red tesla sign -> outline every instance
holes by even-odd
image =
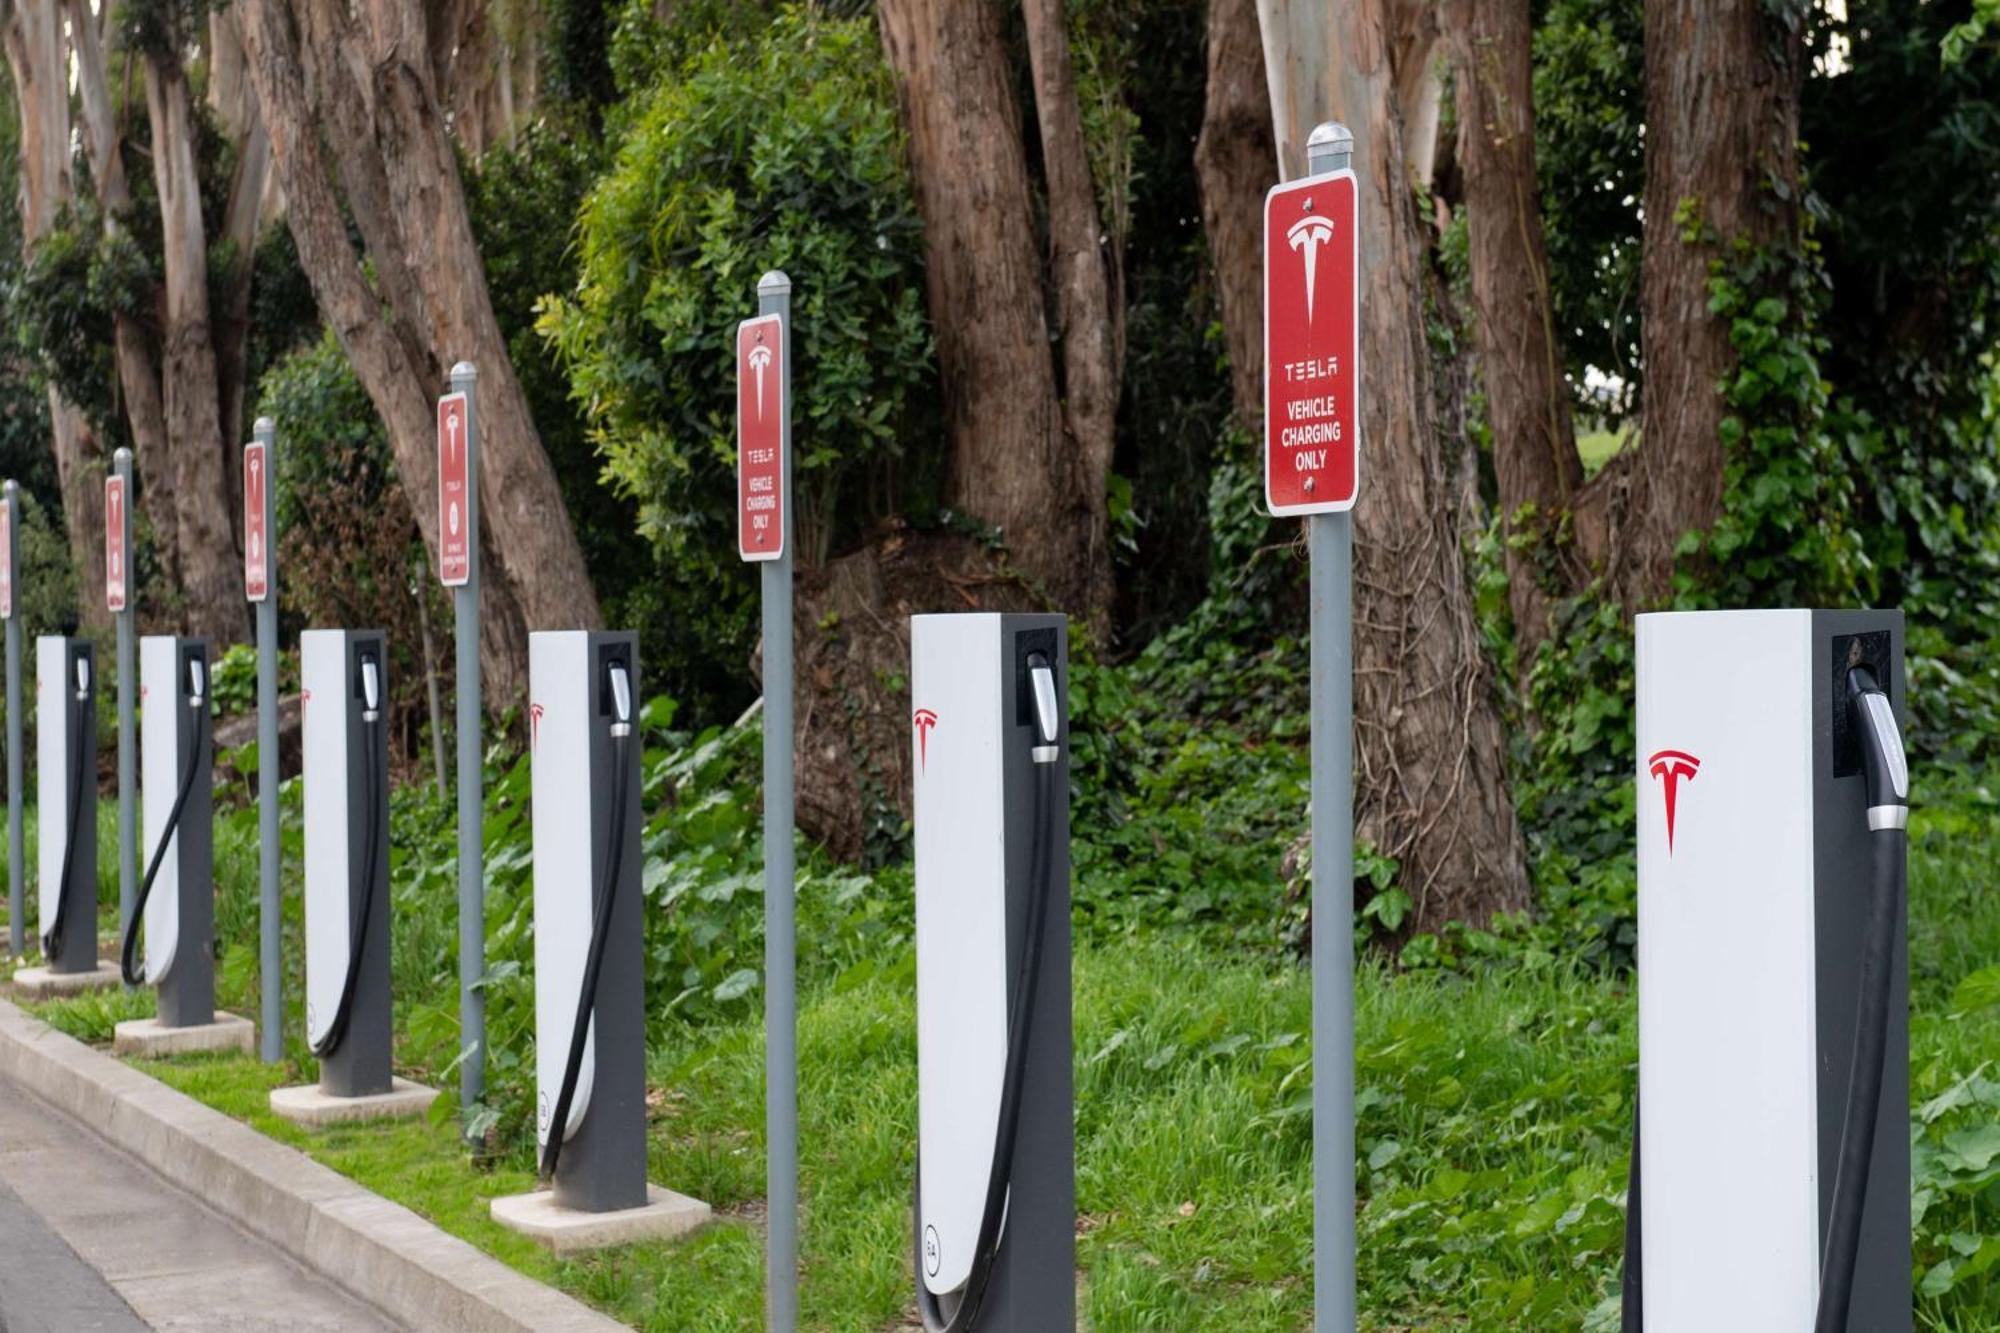
[[[269,591],[268,533],[266,529],[268,473],[267,450],[261,440],[246,445],[243,470],[244,484],[245,582],[247,600],[258,603],[267,599]]]
[[[1356,181],[1352,171],[1345,169],[1276,186],[1266,198],[1264,241],[1266,500],[1273,515],[1297,515],[1349,509],[1355,502],[1358,478],[1357,432],[1359,264]]]
[[[739,323],[737,346],[738,392],[738,429],[739,553],[745,561],[765,561],[780,558],[786,546],[785,511],[787,492],[785,465],[784,337],[782,320],[776,315],[766,315]]]
[[[106,572],[106,593],[108,609],[114,613],[124,612],[127,604],[127,554],[126,550],[127,514],[126,477],[115,473],[107,477],[105,486]]]
[[[467,396],[461,392],[440,397],[437,407],[439,574],[444,586],[463,586],[470,582],[470,534],[469,454]]]

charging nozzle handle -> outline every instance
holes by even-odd
[[[1906,827],[1909,796],[1909,775],[1906,755],[1892,704],[1873,672],[1862,664],[1849,669],[1847,680],[1853,723],[1859,732],[1871,830]]]
[[[1030,654],[1027,661],[1034,710],[1035,743],[1031,751],[1032,760],[1038,764],[1053,763],[1060,755],[1059,739],[1061,723],[1054,669],[1047,655],[1037,650]]]

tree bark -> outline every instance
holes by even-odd
[[[21,213],[24,246],[30,254],[52,226],[62,205],[73,197],[70,157],[71,130],[61,0],[0,0],[0,38],[15,86],[20,123]],[[83,628],[94,633],[108,629],[111,620],[103,598],[102,468],[95,436],[82,414],[51,384],[48,390],[52,434],[65,526],[78,588],[79,618]]]
[[[339,145],[345,104],[336,97],[317,103],[308,94],[309,78],[301,57],[300,33],[291,9],[275,0],[250,0],[241,6],[246,55],[272,145],[272,159],[286,196],[287,220],[321,314],[333,330],[387,429],[400,481],[435,569],[437,542],[434,394],[441,380],[434,359],[403,311],[384,312],[384,295],[371,288],[348,234],[333,185],[334,173],[322,149],[322,110],[335,131],[325,138]],[[497,712],[521,696],[526,686],[526,621],[505,567],[493,562],[482,584],[482,667],[487,697]],[[387,252],[373,270],[379,282],[388,274],[406,274],[398,248]],[[566,623],[595,623],[595,598]],[[489,510],[485,550],[492,550],[493,532]],[[343,172],[352,200],[355,186]]]
[[[1566,557],[1557,546],[1566,516],[1583,480],[1551,301],[1535,152],[1530,6],[1527,0],[1448,0],[1441,9],[1452,57],[1460,134],[1458,155],[1467,218],[1474,340],[1486,397],[1512,610],[1522,671],[1526,671],[1547,634],[1550,596],[1574,580],[1554,580],[1550,564]]]
[[[165,274],[164,329],[161,368],[182,595],[187,630],[220,646],[244,640],[249,626],[240,581],[240,551],[233,538],[229,513],[239,507],[227,486],[217,390],[216,357],[209,311],[208,252],[194,145],[193,96],[176,51],[146,54],[144,74],[160,213]]]
[[[1013,563],[1046,597],[1092,625],[1102,625],[1103,607],[1093,603],[1091,541],[1107,501],[1102,490],[1088,491],[1067,432],[1058,391],[1034,228],[1034,203],[996,0],[883,0],[878,12],[888,59],[898,78],[920,212],[925,222],[926,279],[944,389],[950,457],[947,491],[951,504],[999,529]]]
[[[92,13],[88,0],[68,0],[68,20],[82,126],[81,140],[91,168],[106,236],[122,237],[131,203],[120,134],[106,72],[102,27],[107,11]],[[137,460],[170,460],[156,341],[143,321],[126,311],[114,312],[114,357],[118,368],[122,404]],[[180,587],[178,515],[173,485],[142,486],[138,502],[152,530],[160,577],[167,587]]]
[[[1216,281],[1237,422],[1253,434],[1261,429],[1263,410],[1262,202],[1273,181],[1276,153],[1262,43],[1255,0],[1211,0],[1208,18],[1207,78],[1203,121],[1195,151],[1207,241]]]
[[[1710,266],[1742,241],[1753,248],[1798,241],[1800,227],[1798,142],[1803,43],[1762,0],[1646,0],[1645,13],[1646,80],[1645,211],[1642,264],[1643,433],[1630,459],[1628,522],[1618,542],[1614,581],[1629,606],[1655,605],[1671,593],[1677,546],[1685,533],[1710,527],[1721,513],[1726,458],[1718,427],[1726,411],[1717,386],[1736,364],[1726,321],[1708,312]]]
[[[1361,362],[1367,369],[1359,415],[1368,482],[1356,511],[1355,672],[1358,833],[1401,863],[1400,880],[1415,905],[1413,929],[1432,929],[1449,919],[1484,921],[1495,911],[1524,909],[1530,900],[1523,842],[1506,782],[1502,732],[1494,685],[1476,624],[1459,541],[1457,510],[1436,427],[1423,295],[1424,255],[1407,179],[1386,0],[1360,0],[1335,12],[1312,0],[1258,0],[1277,141],[1286,177],[1304,174],[1306,137],[1320,119],[1338,119],[1354,129],[1362,250]]]
[[[1101,226],[1079,106],[1062,0],[1025,0],[1024,13],[1048,204],[1050,265],[1062,354],[1063,418],[1072,451],[1073,499],[1069,509],[1083,539],[1093,638],[1107,642],[1113,587],[1106,497],[1113,457],[1122,368],[1122,307],[1115,302],[1103,251]]]

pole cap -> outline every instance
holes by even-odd
[[[450,371],[450,378],[455,383],[462,381],[473,382],[477,380],[477,370],[473,363],[468,360],[462,360],[453,365]]]
[[[275,437],[275,420],[268,416],[259,416],[253,424],[253,437],[260,441],[268,443]]]
[[[781,270],[772,270],[765,273],[758,281],[757,290],[760,296],[788,295],[792,289],[791,279]]]
[[[1351,164],[1354,142],[1352,132],[1343,124],[1329,120],[1316,126],[1307,140],[1307,174],[1317,174],[1342,168]]]
[[[5,481],[3,486],[0,486],[0,493],[4,493],[5,497],[10,501],[17,495],[18,487],[16,480],[10,478]]]
[[[128,446],[120,446],[114,452],[113,458],[114,468],[129,470],[133,457],[133,451]]]

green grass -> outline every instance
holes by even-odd
[[[1579,435],[1577,447],[1587,475],[1594,475],[1629,442],[1631,435],[1629,430],[1610,431],[1598,430]]]
[[[1522,950],[1512,960],[1404,973],[1366,964],[1358,981],[1361,1287],[1367,1329],[1614,1329],[1635,1042],[1629,981]],[[1281,953],[1222,932],[1139,917],[1112,933],[1081,933],[1075,967],[1080,1310],[1092,1330],[1298,1330],[1310,1322],[1310,994],[1306,976]],[[753,1004],[659,1015],[652,1023],[650,1176],[716,1205],[718,1220],[693,1238],[561,1262],[489,1221],[489,1199],[531,1186],[527,1147],[504,1137],[498,1161],[475,1164],[462,1149],[450,1090],[427,1121],[305,1132],[269,1115],[268,1090],[310,1077],[292,1013],[285,1064],[214,1058],[142,1064],[148,1072],[298,1148],[523,1270],[646,1330],[734,1330],[762,1326],[763,1043]],[[905,1327],[915,1092],[912,955],[907,941],[907,872],[858,881],[863,903],[817,887],[802,904],[801,1072],[804,1326],[828,1331]],[[1928,1333],[1994,1333],[2000,1318],[2000,895],[2000,804],[1981,787],[1938,779],[1944,797],[1918,814],[1912,854],[1913,1099],[1917,1106],[1919,1328]],[[436,979],[452,948],[444,866],[418,861],[420,843],[400,841],[396,895],[399,1067],[434,1085],[453,1081],[436,1055],[455,1048],[456,991]],[[255,821],[238,816],[218,821],[220,990],[225,1002],[255,1012]],[[106,1042],[113,1023],[151,1010],[149,995],[112,993],[40,1006],[49,1021],[87,1040]],[[1144,866],[1125,855],[1078,886],[1085,903],[1129,893]],[[289,804],[286,943],[297,959],[299,850]],[[495,1028],[494,1060],[525,1058],[531,1034]]]
[[[1357,1075],[1363,1160],[1361,1277],[1366,1328],[1611,1328],[1634,1053],[1632,1002],[1623,982],[1550,964],[1458,973],[1361,973]],[[1115,945],[1080,946],[1075,967],[1079,1235],[1083,1312],[1094,1330],[1299,1330],[1310,1316],[1309,985],[1298,968],[1182,938],[1142,933]],[[146,1071],[297,1147],[522,1269],[647,1330],[755,1329],[761,1323],[762,1041],[755,1023],[657,1028],[651,1060],[653,1179],[715,1203],[720,1220],[690,1241],[559,1262],[488,1220],[487,1200],[531,1186],[523,1164],[477,1170],[459,1148],[449,1095],[426,1122],[306,1133],[268,1114],[268,1089],[305,1072],[238,1059],[142,1063]],[[801,1001],[804,1323],[819,1330],[895,1328],[906,1313],[909,1185],[915,1104],[912,959],[905,950],[884,966],[820,986]],[[2000,1052],[2000,1010],[1953,1008],[1965,977],[2000,953],[1994,814],[1974,805],[1924,814],[1913,858],[1914,1074],[1918,1103],[1933,1101]],[[2000,1209],[1989,1188],[1954,1194],[1945,1171],[1920,1236],[1920,1255],[1935,1263],[1933,1237],[1992,1235]],[[1922,1329],[1962,1333],[1999,1328],[2000,1289],[1990,1275],[1920,1305]],[[124,1000],[97,998],[42,1007],[56,1024],[99,1040]],[[2000,1120],[2000,1087],[1989,1110],[1927,1127],[1923,1142]]]

